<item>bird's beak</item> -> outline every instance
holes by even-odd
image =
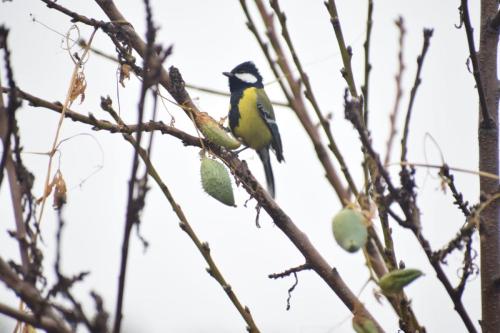
[[[228,77],[229,78],[233,77],[235,75],[233,73],[229,72],[223,72],[222,74]]]

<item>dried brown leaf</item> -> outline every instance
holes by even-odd
[[[79,72],[76,76],[76,77],[73,84],[70,95],[70,103],[73,103],[80,95],[80,104],[84,102],[85,96],[85,92],[87,85],[87,84],[84,73],[83,72]]]
[[[66,203],[67,197],[67,188],[62,174],[60,170],[58,170],[55,175],[53,180],[52,183],[55,189],[54,191],[53,202],[53,208],[55,209],[59,209]]]
[[[125,88],[125,84],[124,83],[125,79],[129,80],[130,78],[130,73],[132,69],[132,68],[130,65],[126,64],[122,64],[120,68],[120,72],[119,81],[123,88]]]

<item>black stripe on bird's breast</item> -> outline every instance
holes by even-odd
[[[238,107],[239,102],[243,94],[243,90],[238,91],[234,92],[231,95],[230,102],[229,121],[229,125],[232,132],[234,133],[234,129],[238,126],[240,117],[240,113]]]

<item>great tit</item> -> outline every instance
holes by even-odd
[[[222,73],[229,78],[230,98],[229,125],[233,135],[246,146],[256,150],[263,164],[267,183],[268,191],[273,198],[275,197],[275,186],[269,151],[270,147],[275,152],[278,162],[284,161],[282,144],[272,105],[264,90],[262,81],[262,77],[253,62],[248,61],[238,65],[230,72]]]

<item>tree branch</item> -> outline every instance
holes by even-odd
[[[363,96],[364,107],[363,108],[363,117],[365,126],[368,126],[368,117],[369,95],[369,78],[372,67],[370,63],[370,46],[371,36],[373,21],[373,0],[367,0],[368,4],[366,26],[366,34],[365,41],[363,45],[365,53],[364,56],[364,82],[361,89]]]
[[[349,88],[350,93],[353,98],[358,98],[358,95],[351,66],[352,50],[350,46],[346,47],[338,14],[336,6],[335,0],[329,0],[324,2],[325,5],[330,15],[330,20],[333,27],[341,54],[344,66],[341,72],[347,83]]]
[[[45,318],[50,318],[52,321],[53,328],[52,332],[70,333],[71,331],[63,321],[55,314],[54,310],[50,307],[39,293],[39,291],[31,284],[20,279],[17,275],[1,257],[0,259],[0,278],[6,285],[10,289],[16,293],[30,308],[35,314],[35,316],[41,316]]]
[[[488,27],[489,19],[498,12],[498,0],[481,0],[480,17],[480,23],[479,54],[474,53],[472,31],[468,14],[467,1],[462,0],[462,7],[469,46],[479,97],[479,116],[483,120],[479,122],[478,131],[479,166],[480,172],[486,172],[499,175],[499,143],[498,120],[499,93],[498,86],[498,48],[499,36],[498,32],[493,32]],[[500,332],[500,285],[500,200],[495,200],[482,211],[479,225],[480,243],[481,299],[482,312],[481,325],[483,332]],[[481,196],[487,196],[498,192],[499,184],[498,179],[489,179],[482,176],[479,180]]]
[[[140,224],[140,213],[145,205],[145,199],[147,192],[147,179],[146,174],[141,180],[137,179],[137,174],[139,166],[139,147],[140,149],[143,130],[138,126],[135,134],[133,159],[130,179],[128,183],[128,189],[126,217],[122,247],[122,253],[120,263],[119,280],[113,332],[118,333],[121,331],[122,312],[124,296],[126,272],[131,231],[133,226]],[[158,70],[162,65],[161,63],[153,65],[152,60],[152,56],[154,52],[156,33],[156,28],[153,23],[152,11],[149,0],[144,1],[146,16],[146,48],[143,60],[143,78],[140,93],[137,116],[137,123],[140,124],[143,122],[146,95],[150,87],[155,86],[158,81]],[[118,125],[123,125],[123,123],[118,123]],[[168,55],[166,53],[163,59]]]
[[[398,42],[399,46],[398,59],[398,71],[395,76],[396,86],[396,94],[395,98],[392,112],[389,117],[390,123],[390,130],[386,146],[386,155],[384,161],[384,165],[387,165],[390,161],[392,150],[393,141],[396,135],[396,121],[400,108],[400,104],[403,93],[402,86],[402,78],[405,68],[403,53],[404,49],[404,38],[406,34],[406,30],[404,25],[404,21],[402,17],[399,17],[399,19],[395,21],[395,23],[399,31],[399,37]]]
[[[30,314],[0,303],[0,313],[12,318],[30,325],[37,328],[43,329],[49,332],[70,332],[68,331],[61,331],[59,326],[57,322],[50,317],[46,316],[35,316]]]
[[[467,38],[468,45],[469,51],[469,58],[471,61],[473,68],[473,74],[478,92],[479,97],[480,109],[482,117],[482,121],[481,126],[487,128],[491,128],[494,126],[492,118],[488,110],[485,93],[482,80],[481,79],[481,71],[479,65],[477,54],[474,41],[473,30],[472,24],[471,24],[468,6],[468,0],[461,0],[461,5],[459,9],[461,17],[461,21],[464,25]]]
[[[406,161],[407,149],[407,143],[409,131],[409,127],[413,106],[415,99],[417,90],[421,82],[421,77],[420,77],[423,66],[423,63],[430,44],[430,38],[432,37],[433,31],[432,29],[424,29],[423,34],[423,42],[421,54],[417,58],[417,70],[415,78],[414,84],[411,90],[409,103],[408,106],[401,143],[401,161]]]

